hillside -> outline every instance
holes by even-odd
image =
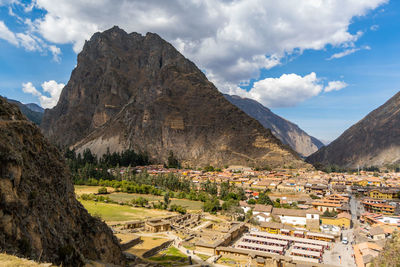
[[[51,110],[46,110],[41,127],[48,138],[61,146],[73,146],[78,152],[88,148],[98,155],[104,154],[109,147],[110,152],[131,149],[148,153],[154,162],[162,163],[166,161],[171,150],[184,166],[204,166],[210,164],[217,166],[236,164],[255,166],[281,166],[285,165],[304,166],[305,164],[290,148],[284,145],[257,121],[230,103],[194,64],[183,56],[170,44],[155,34],[149,33],[144,36],[137,33],[127,33],[116,26],[104,32],[94,34],[90,40],[86,42],[82,51],[78,56],[78,63],[62,92],[58,104]]]
[[[323,146],[323,143],[317,139],[309,135],[301,129],[295,124],[273,113],[272,111],[255,100],[234,95],[230,95],[224,94],[225,98],[233,104],[241,109],[248,115],[257,120],[266,128],[271,130],[274,135],[281,140],[284,144],[288,145],[298,153],[303,156],[308,156],[317,151],[321,147]]]
[[[40,125],[41,122],[43,117],[44,111],[44,109],[39,106],[38,105],[33,103],[25,104],[22,103],[18,101],[10,99],[7,99],[7,101],[18,106],[23,114],[31,121],[37,125]]]
[[[318,151],[307,158],[307,161],[314,164],[319,163],[326,165],[333,164],[343,167],[347,167],[354,168],[366,166],[381,166],[387,164],[395,164],[400,163],[400,91],[385,103],[381,106],[370,113],[360,121],[352,126],[339,137],[327,146],[322,148]]]
[[[10,254],[65,266],[82,266],[85,259],[98,260],[109,263],[120,264],[124,262],[119,244],[106,224],[90,216],[80,203],[76,200],[71,179],[63,158],[55,147],[48,143],[42,135],[39,128],[25,119],[16,105],[8,103],[4,98],[0,97],[0,168],[1,172],[0,187],[1,198],[0,205],[0,251]]]

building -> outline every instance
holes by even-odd
[[[276,222],[261,222],[260,225],[261,230],[269,233],[276,234],[280,234],[291,235],[295,229],[296,228],[291,227],[291,226]]]
[[[378,226],[374,226],[376,227],[372,227],[369,231],[369,235],[372,239],[376,241],[377,240],[381,240],[385,239],[385,233],[384,229]]]
[[[341,212],[343,213],[339,213],[336,217],[321,217],[321,223],[325,225],[332,225],[337,226],[343,228],[349,229],[351,226],[351,216],[349,213]]]
[[[338,201],[332,201],[324,199],[321,200],[317,201],[316,201],[312,203],[313,208],[318,210],[322,212],[328,211],[329,212],[333,212],[333,211],[337,212],[338,208],[339,208],[343,205]]]
[[[254,207],[253,211],[253,215],[256,216],[260,214],[263,214],[263,217],[266,218],[270,217],[270,216],[272,209],[272,205],[268,205],[256,204]]]
[[[162,219],[153,219],[145,222],[145,231],[156,233],[157,232],[162,232],[169,231],[171,230],[171,226],[169,221]]]
[[[391,215],[395,213],[395,207],[387,204],[385,204],[385,202],[380,200],[368,199],[364,199],[362,202],[363,205],[366,211],[374,213],[379,213],[387,215]]]
[[[274,208],[271,214],[279,217],[281,222],[284,223],[294,225],[301,225],[305,226],[309,223],[318,222],[318,226],[319,224],[319,211],[314,209],[302,210],[296,209],[292,209]]]
[[[375,199],[389,199],[398,198],[399,190],[400,189],[388,188],[383,188],[379,189],[373,189],[368,192],[369,197]]]
[[[380,246],[374,243],[370,242],[365,242],[355,245],[353,245],[355,259],[357,267],[366,267],[371,266],[371,261],[372,263],[373,258],[377,257],[382,249],[384,249]]]

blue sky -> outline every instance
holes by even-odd
[[[0,1],[0,21],[5,27],[0,27],[0,95],[26,102],[41,103],[49,107],[55,104],[62,84],[66,84],[76,63],[76,58],[85,40],[95,32],[117,25],[129,32],[136,31],[144,34],[148,31],[155,32],[173,44],[186,56],[197,64],[217,86],[221,91],[254,98],[270,108],[279,115],[297,124],[308,133],[322,140],[334,140],[346,129],[382,104],[400,90],[400,67],[400,3],[396,1],[373,0],[369,1],[338,1],[330,6],[307,6],[311,1],[305,1],[291,9],[289,1],[274,5],[274,1],[265,1],[265,6],[260,7],[253,1],[237,1],[234,5],[214,4],[211,11],[209,6],[187,1],[185,7],[178,1],[171,1],[168,6],[158,0],[139,4],[135,1],[125,1],[120,7],[111,1],[104,1],[96,6],[89,5],[81,1],[51,1],[39,0],[32,5],[29,1]],[[345,88],[327,89],[329,82],[344,82]],[[293,90],[288,90],[287,79],[290,75],[296,83]],[[334,55],[347,52],[352,54],[328,60]],[[315,8],[321,9],[321,15],[315,14]],[[23,92],[23,88],[29,89],[30,93]]]

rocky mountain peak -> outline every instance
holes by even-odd
[[[51,110],[46,110],[41,126],[44,132],[52,141],[64,146],[73,146],[79,151],[88,147],[97,154],[105,153],[108,147],[111,151],[120,151],[128,148],[148,153],[155,162],[165,162],[170,150],[189,166],[212,164],[221,165],[232,163],[250,165],[260,164],[267,165],[303,164],[292,150],[285,146],[260,124],[230,103],[192,62],[179,53],[174,47],[156,34],[148,33],[144,36],[137,33],[128,34],[116,26],[102,33],[97,33],[87,42],[78,57],[78,63],[71,76],[70,80],[63,90],[58,105]]]

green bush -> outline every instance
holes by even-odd
[[[107,193],[107,188],[106,187],[102,187],[98,189],[98,194],[107,194],[108,192]]]

